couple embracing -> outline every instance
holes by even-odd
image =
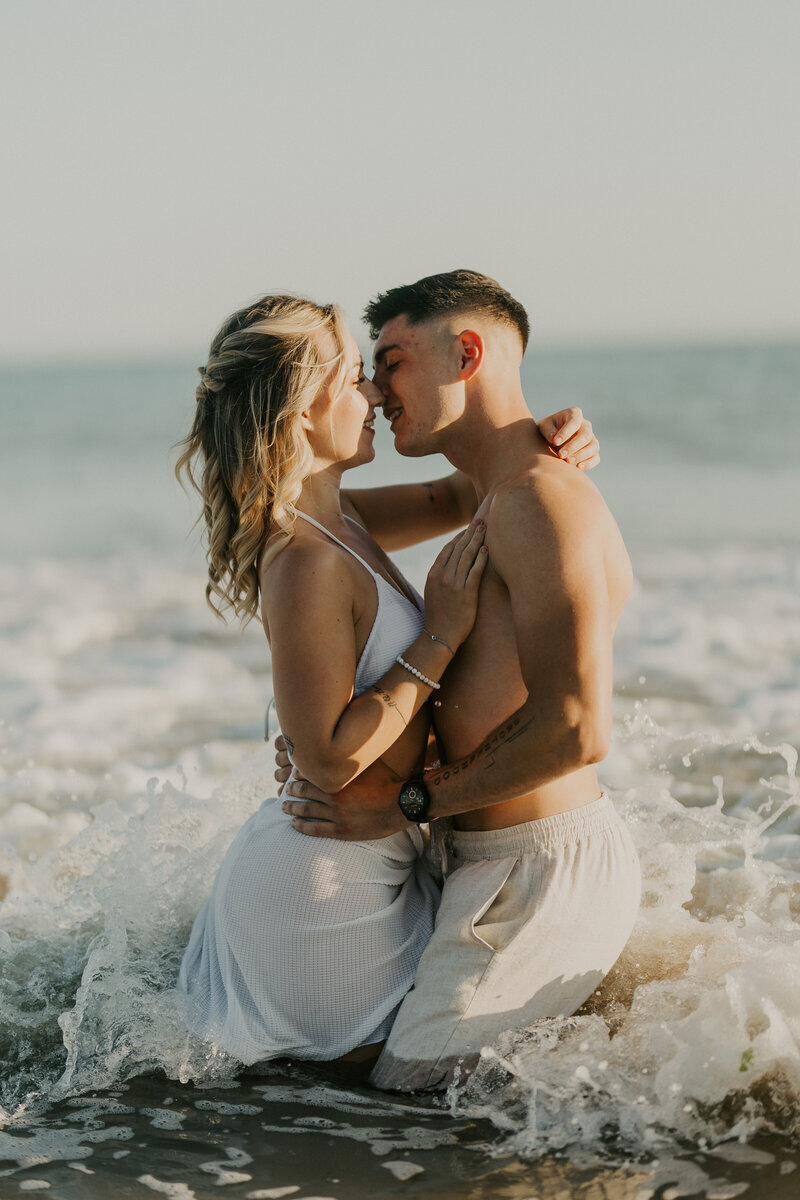
[[[612,635],[631,586],[631,568],[618,528],[594,485],[576,465],[592,465],[597,444],[573,412],[534,423],[523,394],[519,372],[530,329],[524,308],[493,279],[462,269],[382,293],[365,311],[374,342],[372,382],[338,308],[271,295],[230,318],[215,337],[197,394],[197,412],[177,469],[198,468],[208,541],[209,601],[248,618],[260,611],[271,649],[276,706],[285,744],[282,798],[267,799],[234,838],[186,949],[179,984],[189,1028],[247,1065],[279,1056],[371,1062],[374,1085],[399,1090],[444,1086],[504,1031],[576,1011],[623,951],[638,910],[641,875],[630,836],[598,784],[594,765],[605,756],[611,732]],[[343,490],[343,471],[373,459],[373,420],[382,406],[401,456],[445,455],[456,471],[432,483]],[[388,552],[464,527],[442,550],[428,576],[423,601],[388,558]]]

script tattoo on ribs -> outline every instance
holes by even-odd
[[[375,683],[371,688],[387,706],[393,708],[398,714],[406,727],[408,723],[402,712],[389,694]]]
[[[514,716],[492,733],[488,739],[476,750],[456,763],[449,764],[432,777],[432,783],[437,784],[468,770],[475,764],[487,771],[496,765],[496,756],[505,746],[519,738],[532,725],[532,719],[523,722],[519,716]]]

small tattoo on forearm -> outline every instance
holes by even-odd
[[[496,753],[504,746],[520,737],[532,724],[531,718],[522,725],[518,716],[498,730],[487,742],[483,749],[491,756],[490,761],[484,765],[484,769],[490,769],[496,765]]]
[[[477,760],[485,771],[497,765],[496,753],[505,745],[517,739],[531,726],[533,720],[529,719],[523,723],[519,716],[515,716],[500,727],[479,748],[456,763],[450,764],[431,778],[435,785],[468,770]]]
[[[397,705],[393,700],[390,694],[377,685],[372,685],[372,690],[385,702],[387,706],[393,708],[398,714],[406,727],[408,723]]]
[[[506,738],[506,743],[512,742],[519,738],[532,724],[532,720],[530,719],[523,724]]]
[[[428,489],[429,495],[429,500],[431,503],[435,503],[434,486],[432,482],[421,484],[424,488]]]

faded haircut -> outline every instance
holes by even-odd
[[[495,280],[475,271],[460,269],[428,276],[410,285],[398,286],[380,294],[368,303],[364,311],[364,319],[369,328],[371,338],[375,341],[386,322],[404,315],[410,325],[416,325],[433,318],[469,311],[480,312],[491,318],[514,328],[519,334],[524,352],[531,332],[526,309]]]

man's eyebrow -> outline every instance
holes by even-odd
[[[401,349],[400,344],[392,344],[383,347],[373,354],[373,365],[376,367],[380,365],[388,352],[395,350]]]

